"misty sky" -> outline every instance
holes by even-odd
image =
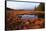
[[[19,2],[7,1],[7,6],[8,8],[17,9],[24,9],[28,10],[26,9],[30,10],[35,8],[36,6],[37,8],[40,3],[35,3],[23,2]]]

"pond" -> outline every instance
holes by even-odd
[[[31,19],[38,18],[38,16],[34,15],[17,15],[21,17],[21,19]]]

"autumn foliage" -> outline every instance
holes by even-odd
[[[6,30],[15,30],[28,29],[37,29],[44,28],[44,24],[45,22],[43,18],[38,18],[30,19],[32,18],[28,19],[21,19],[21,17],[20,16],[16,16],[16,13],[12,12],[13,13],[9,12],[6,12]]]

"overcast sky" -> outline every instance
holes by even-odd
[[[7,1],[7,6],[8,8],[17,9],[24,9],[28,10],[26,9],[30,10],[35,8],[36,6],[37,8],[40,3],[35,3],[23,2],[19,2]]]

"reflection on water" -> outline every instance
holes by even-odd
[[[29,19],[32,18],[30,19],[38,18],[38,16],[34,15],[18,15],[21,16],[21,19]]]

